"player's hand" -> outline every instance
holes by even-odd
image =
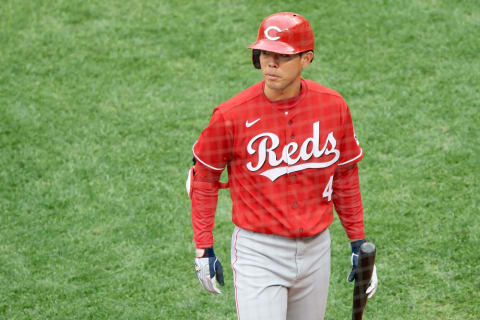
[[[195,272],[199,280],[205,289],[210,292],[217,294],[219,294],[222,292],[217,288],[216,281],[222,286],[224,286],[223,269],[221,264],[214,252],[213,248],[200,249],[196,249],[196,257],[194,261],[195,265]]]
[[[351,260],[352,268],[350,273],[347,279],[350,283],[355,279],[356,275],[356,271],[358,263],[358,256],[361,245],[367,241],[364,239],[351,242],[351,247],[352,251]],[[368,287],[366,291],[367,297],[370,298],[374,295],[377,289],[378,285],[378,280],[376,271],[376,267],[374,264],[371,280]]]

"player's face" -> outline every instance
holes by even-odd
[[[298,54],[291,55],[274,53],[267,51],[261,51],[260,58],[260,64],[266,87],[266,93],[269,98],[278,97],[281,99],[289,98],[295,96],[299,92],[301,74],[304,67],[308,65],[311,59],[310,55],[314,53],[309,52],[302,55]]]

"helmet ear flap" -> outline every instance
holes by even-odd
[[[252,52],[252,60],[253,64],[256,69],[261,69],[260,60],[260,55],[261,51],[257,49],[253,49]]]

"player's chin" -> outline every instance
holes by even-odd
[[[284,85],[280,78],[276,78],[272,79],[265,77],[264,79],[267,86],[272,89],[282,89]]]
[[[284,88],[276,83],[271,83],[267,82],[265,83],[266,87],[267,87],[271,90],[278,91],[280,91]]]

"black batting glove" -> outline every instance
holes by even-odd
[[[351,248],[352,252],[351,259],[352,268],[350,273],[347,278],[347,282],[351,282],[355,279],[356,275],[356,271],[358,263],[358,258],[360,247],[362,244],[366,242],[366,240],[365,239],[361,239],[353,242],[351,242]]]

